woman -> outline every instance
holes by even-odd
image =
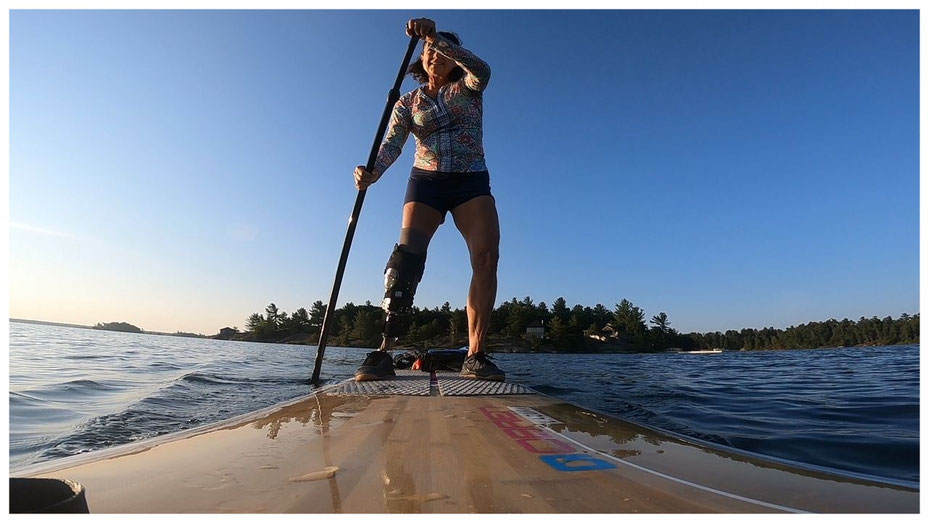
[[[375,182],[399,156],[410,133],[415,135],[416,154],[403,209],[401,234],[385,273],[387,322],[381,350],[370,353],[356,373],[356,380],[362,381],[394,375],[392,360],[386,352],[403,332],[412,307],[412,298],[423,271],[428,243],[449,210],[468,247],[473,272],[467,302],[469,350],[461,372],[463,376],[503,381],[505,374],[486,358],[484,347],[488,326],[496,295],[499,236],[498,215],[490,189],[482,142],[482,95],[490,76],[490,66],[460,45],[460,39],[453,33],[437,32],[433,20],[422,18],[408,21],[406,35],[419,37],[425,41],[420,59],[408,71],[423,85],[398,99],[372,172],[359,165],[354,171],[355,185],[360,191]]]

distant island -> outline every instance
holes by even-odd
[[[123,322],[114,322],[112,323],[98,323],[93,328],[95,329],[144,334],[163,336],[165,336],[199,338],[208,338],[210,337],[205,335],[179,331],[172,333],[167,333],[150,331],[146,331],[134,325]]]
[[[98,323],[92,326],[88,325],[83,325],[27,319],[9,318],[9,322],[20,323],[84,329],[103,330],[163,336],[201,338],[211,338],[211,336],[201,334],[178,331],[170,333],[151,331],[146,331],[134,325],[124,322]]]
[[[104,330],[135,333],[143,333],[143,330],[136,326],[125,322],[114,322],[110,323],[98,323],[92,328],[98,330]]]
[[[700,350],[748,351],[912,344],[919,343],[919,314],[903,314],[898,318],[860,318],[857,322],[847,319],[812,322],[783,329],[776,328],[729,330],[725,332],[681,333],[672,327],[668,315],[660,311],[646,323],[644,311],[625,298],[610,310],[600,303],[593,307],[578,305],[569,308],[561,296],[550,307],[544,302],[536,303],[528,296],[521,300],[513,299],[503,303],[492,312],[487,339],[487,349],[493,352],[556,352],[579,353],[652,352],[686,352]],[[317,344],[327,306],[316,300],[309,309],[301,308],[289,315],[271,302],[262,313],[255,312],[246,319],[246,331],[228,328],[212,338],[275,343]],[[467,315],[463,309],[453,309],[447,301],[443,306],[432,309],[414,307],[408,334],[399,340],[397,349],[456,347],[467,345]],[[380,344],[383,311],[369,301],[359,306],[349,303],[335,311],[327,344],[333,346],[375,348]]]

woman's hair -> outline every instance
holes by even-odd
[[[409,66],[407,73],[412,76],[415,80],[421,84],[427,84],[429,77],[423,66],[421,57]],[[441,31],[436,34],[443,36],[457,45],[461,46],[461,39],[457,34],[452,32]],[[464,70],[458,65],[449,73],[449,80],[452,82],[459,80],[464,76]]]

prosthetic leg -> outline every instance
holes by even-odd
[[[405,244],[396,244],[385,269],[385,296],[381,306],[387,312],[383,333],[383,339],[380,351],[390,351],[398,338],[407,332],[409,325],[415,291],[423,275],[426,256],[425,252],[419,253],[412,252]]]

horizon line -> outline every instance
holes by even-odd
[[[909,317],[920,316],[918,311],[914,313],[903,312],[896,316],[890,315],[883,317],[876,315],[869,317],[861,316],[857,321],[847,317],[840,319],[834,317],[824,320],[812,320],[805,322],[784,327],[775,327],[771,326],[761,327],[743,327],[739,329],[714,330],[682,332],[678,331],[680,335],[717,333],[724,334],[730,331],[740,332],[746,329],[752,329],[758,331],[767,329],[786,330],[811,323],[824,323],[830,321],[852,321],[856,322],[862,319],[877,319],[882,320],[887,317],[889,317],[894,320],[902,318],[904,314]],[[70,327],[93,329],[96,325],[87,325],[57,321],[22,318],[16,318],[9,316],[8,321],[32,323],[47,324]],[[163,334],[170,335],[179,333],[188,334],[196,334],[200,336],[212,336],[207,334],[188,332],[177,330],[173,332],[147,330],[138,326],[144,333],[151,334]],[[218,333],[224,328],[234,328],[232,327],[220,327],[217,332]],[[421,310],[431,310],[428,307]],[[243,330],[239,332],[249,332]]]

